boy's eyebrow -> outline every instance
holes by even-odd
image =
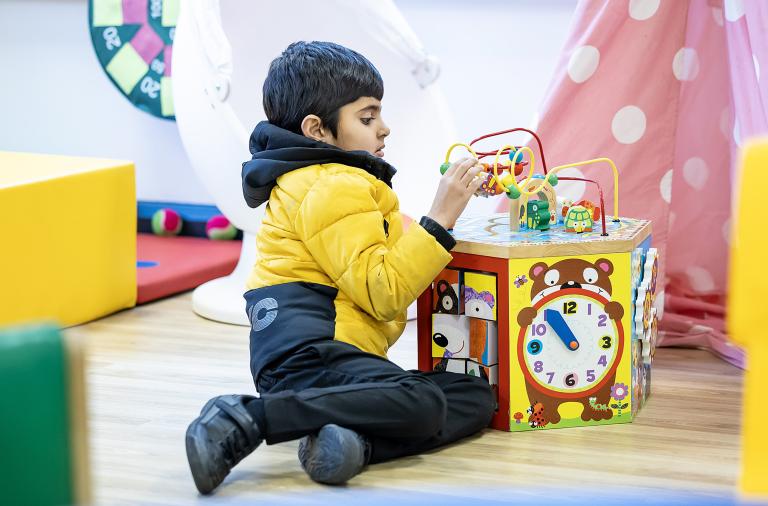
[[[371,112],[378,112],[381,110],[381,106],[377,105],[370,105],[363,108],[358,111],[359,113],[364,112],[370,111]]]

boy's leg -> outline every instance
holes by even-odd
[[[493,392],[487,381],[478,377],[448,372],[429,372],[420,374],[435,383],[444,393],[447,403],[447,415],[441,430],[436,434],[425,439],[420,439],[404,437],[398,438],[370,437],[372,453],[369,463],[378,463],[400,457],[419,454],[440,447],[476,433],[488,426],[494,414],[496,403]]]
[[[353,346],[337,341],[324,341],[307,347],[272,370],[265,371],[258,384],[261,398],[253,401],[265,415],[266,422],[262,432],[269,444],[295,439],[315,433],[328,424],[336,424],[366,435],[388,438],[422,440],[430,438],[441,431],[446,420],[447,406],[444,391],[426,375],[406,371],[387,359],[363,352]]]
[[[451,373],[415,373],[406,371],[386,359],[362,352],[353,346],[335,341],[329,341],[310,346],[311,354],[304,352],[287,361],[273,371],[267,371],[265,380],[258,383],[263,396],[259,402],[266,416],[265,436],[268,443],[275,443],[315,433],[326,424],[334,424],[351,429],[367,436],[373,444],[373,459],[377,462],[403,455],[413,454],[451,442],[476,432],[488,425],[492,417],[495,404],[491,388],[484,380],[470,376]]]

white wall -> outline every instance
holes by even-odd
[[[112,84],[100,66],[90,41],[88,22],[88,1],[81,0],[0,0],[0,149],[75,155],[86,155],[134,160],[137,168],[137,191],[139,199],[203,203],[210,203],[211,199],[191,171],[180,141],[175,122],[156,118],[135,108]]]
[[[133,159],[137,166],[138,199],[202,203],[213,202],[189,167],[174,122],[158,119],[136,109],[115,88],[100,67],[90,42],[86,0],[0,0],[0,149]],[[479,0],[472,2],[457,0],[395,0],[429,52],[438,57],[443,65],[439,81],[456,115],[461,141],[468,141],[481,134],[510,127],[530,125],[544,94],[566,35],[575,0]],[[476,209],[488,204],[477,199]]]

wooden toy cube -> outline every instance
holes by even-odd
[[[498,384],[498,365],[487,366],[483,364],[470,360],[466,361],[466,374],[483,378],[493,386]]]
[[[432,324],[431,341],[432,345],[431,357],[444,358],[469,358],[470,345],[469,340],[470,335],[469,331],[470,325],[469,318],[462,315],[432,314]]]
[[[648,283],[638,305],[634,283],[642,283],[646,269],[641,256],[650,246],[650,222],[625,218],[607,224],[608,237],[601,236],[601,228],[579,234],[567,233],[560,224],[545,232],[533,230],[510,231],[508,214],[494,216],[460,219],[452,232],[457,241],[450,268],[464,270],[464,317],[470,317],[470,349],[466,371],[480,373],[482,360],[475,360],[472,343],[475,335],[475,314],[495,324],[497,339],[497,366],[488,376],[498,375],[498,410],[492,422],[493,428],[515,431],[631,422],[639,406],[638,396],[648,395],[651,363],[643,364],[641,338],[653,320],[646,294],[653,300],[652,283]],[[418,301],[419,369],[433,369],[432,357],[441,353],[432,346],[432,290],[427,290]],[[480,301],[490,300],[493,296],[494,305],[480,306]],[[635,327],[638,306],[640,311],[636,333]]]
[[[495,322],[476,318],[469,318],[469,350],[470,348],[469,358],[474,361],[483,365],[488,366],[494,365],[498,363],[498,345],[497,326]]]
[[[432,370],[435,371],[451,372],[463,374],[467,374],[467,359],[458,359],[442,357],[443,358],[433,357],[433,365]]]
[[[433,310],[434,313],[454,314],[464,314],[464,309],[462,271],[451,269],[445,269],[438,275],[433,284],[433,300],[435,303]]]
[[[496,279],[495,275],[476,272],[464,272],[464,287],[463,291],[464,305],[464,314],[471,317],[489,320],[496,320],[497,296]]]

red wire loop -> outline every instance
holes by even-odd
[[[531,130],[524,128],[514,128],[505,130],[484,135],[473,140],[469,144],[470,147],[477,142],[484,139],[513,132],[522,131],[529,133],[536,139],[541,157],[544,174],[547,175],[547,166],[541,141],[537,134]],[[498,151],[491,151],[485,152],[475,151],[479,159],[489,156],[495,156]],[[509,154],[509,149],[504,149],[501,154]]]

